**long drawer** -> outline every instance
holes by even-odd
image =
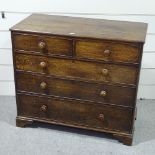
[[[132,113],[133,113],[131,109],[118,107],[106,106],[107,105],[98,106],[91,104],[88,101],[86,105],[78,101],[68,100],[62,100],[54,98],[50,98],[35,96],[26,95],[22,94],[18,94],[17,96],[18,102],[18,116],[30,117],[49,120],[54,121],[52,120],[57,121],[61,123],[78,126],[78,127],[82,126],[93,128],[102,129],[107,129],[116,131],[120,131],[124,132],[129,133],[131,132],[132,122]]]
[[[60,79],[58,78],[41,75],[34,75],[27,73],[21,72],[17,72],[16,75],[17,86],[17,90],[22,91],[37,93],[41,94],[58,96],[62,97],[78,99],[104,103],[120,105],[129,106],[133,107],[135,102],[135,95],[136,89],[131,87],[119,86],[102,84],[98,84],[80,81],[78,81],[67,79]]]
[[[82,80],[88,81],[91,80],[98,82],[105,82],[114,83],[129,84],[136,85],[138,72],[138,67],[132,66],[127,66],[110,64],[98,63],[82,61],[65,59],[57,58],[53,58],[44,56],[28,55],[24,54],[16,53],[15,59],[16,61],[16,69],[20,70],[31,71],[36,72],[65,77],[78,78]]]

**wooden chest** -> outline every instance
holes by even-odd
[[[143,23],[129,22],[114,21],[95,19],[79,18],[43,15],[36,15],[34,14],[24,20],[11,28],[14,68],[15,82],[16,90],[17,112],[16,122],[18,127],[23,127],[36,121],[44,122],[92,130],[101,132],[110,133],[120,141],[127,145],[131,145],[133,137],[134,127],[134,122],[136,115],[136,100],[142,54],[147,28],[147,24]]]

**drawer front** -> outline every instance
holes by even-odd
[[[134,63],[139,63],[140,54],[140,50],[138,47],[131,45],[120,43],[115,43],[96,41],[88,41],[78,40],[80,41],[76,41],[76,56],[82,58],[96,59],[100,60],[109,61],[119,62]]]
[[[129,133],[131,132],[132,120],[132,110],[130,109],[117,107],[109,106],[100,106],[89,104],[83,104],[82,102],[70,100],[61,100],[53,98],[38,97],[34,96],[24,95],[21,94],[17,96],[18,100],[18,114],[19,116],[32,117],[54,121],[60,122],[71,125],[82,126],[93,128],[104,129],[116,130],[125,132]]]
[[[14,40],[14,48],[17,50],[22,50],[26,51],[39,52],[47,54],[60,55],[64,55],[71,56],[72,54],[72,40],[58,37],[47,36],[43,35],[38,36],[34,35],[30,35],[24,34],[26,35],[20,34],[16,34],[13,36]]]
[[[41,94],[51,95],[63,97],[79,99],[105,103],[112,104],[123,105],[130,106],[134,106],[135,97],[136,91],[136,89],[128,87],[114,86],[110,85],[96,84],[85,82],[66,79],[61,79],[49,77],[46,77],[42,75],[33,75],[26,73],[16,73],[17,83],[17,90],[29,92],[33,92]]]
[[[117,65],[98,63],[88,62],[74,60],[61,59],[39,56],[32,55],[16,54],[16,69],[28,71],[30,71],[42,73],[59,76],[65,77],[78,78],[82,80],[88,81],[91,80],[98,82],[122,83],[136,85],[137,78],[138,72],[138,68],[133,66],[129,66]]]

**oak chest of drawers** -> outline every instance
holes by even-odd
[[[128,145],[132,143],[134,128],[134,122],[136,115],[136,100],[141,61],[144,41],[146,36],[147,24],[143,23],[127,22],[92,19],[55,16],[43,15],[32,15],[11,28],[15,80],[17,108],[17,112],[16,125],[22,127],[37,121],[74,127],[110,133],[120,141]]]

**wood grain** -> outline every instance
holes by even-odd
[[[125,144],[131,144],[133,137],[136,106],[136,101],[143,46],[146,34],[147,24],[142,23],[126,22],[103,20],[79,18],[39,15],[32,15],[15,26],[11,29],[15,79],[17,106],[17,125],[24,126],[30,122],[37,121],[64,125],[105,132],[111,133],[119,140]]]
[[[24,20],[13,27],[12,26],[11,30],[16,31],[22,31],[37,33],[52,34],[64,36],[87,37],[85,38],[96,38],[112,40],[117,40],[133,42],[145,42],[146,33],[147,25],[146,23],[131,22],[107,20],[99,19],[84,18],[61,16],[57,16],[51,15],[53,16],[34,14]]]
[[[66,79],[61,79],[57,78],[47,77],[43,75],[34,75],[26,73],[18,73],[20,72],[16,73],[17,77],[17,90],[22,91],[37,93],[48,95],[52,95],[62,97],[85,100],[91,101],[104,103],[107,104],[113,104],[134,107],[135,94],[136,90],[137,89],[132,88],[117,86],[102,84],[97,84],[86,82],[72,80]],[[44,89],[41,88],[40,85],[43,81],[48,86]],[[101,91],[106,91],[107,95],[104,97],[100,96]]]
[[[66,39],[62,37],[56,37],[41,35],[36,35],[20,34],[16,34],[14,35],[15,49],[22,50],[24,50],[38,52],[45,53],[49,53],[57,55],[68,55],[68,56],[72,55],[72,40],[70,39]],[[45,48],[43,49],[39,48],[39,43],[41,42],[45,43]]]
[[[138,63],[139,63],[140,51],[140,46],[132,44],[126,44],[114,42],[100,41],[94,40],[96,41],[86,40],[78,40],[80,41],[76,41],[76,53],[77,57],[78,57],[103,60],[107,61],[118,62]],[[105,50],[109,50],[110,52],[109,56],[108,54],[107,56],[104,52]]]
[[[130,133],[131,131],[131,126],[132,122],[131,118],[132,114],[132,110],[119,108],[120,107],[114,108],[113,108],[109,106],[103,106],[103,105],[98,107],[90,104],[84,104],[80,102],[76,101],[68,100],[61,100],[53,98],[38,97],[26,95],[20,95],[22,94],[18,95],[18,107],[19,111],[18,115],[21,116],[38,118],[42,119],[55,120],[69,124],[81,125],[93,128],[108,129],[114,130],[116,131],[118,130],[123,132]],[[41,105],[46,105],[47,107],[47,111],[43,111],[39,109],[43,106]],[[100,114],[104,114],[105,118],[106,119],[102,120],[99,117]]]
[[[129,84],[136,85],[136,79],[138,72],[138,68],[133,66],[129,66],[117,65],[112,64],[98,63],[82,61],[66,59],[54,58],[43,56],[21,54],[17,53],[19,54],[16,54],[16,69],[20,70],[29,71],[47,74],[47,75],[51,75],[63,77],[76,78],[86,81],[93,80],[91,81],[101,82],[116,83]],[[41,62],[43,62],[47,65],[43,69],[40,65]],[[103,69],[107,69],[108,71],[107,75],[103,74]]]

